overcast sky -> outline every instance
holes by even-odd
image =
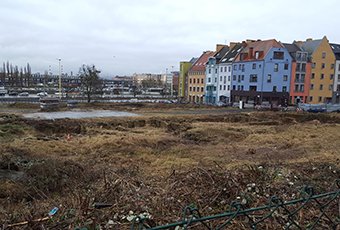
[[[43,72],[51,67],[52,72],[57,74],[58,66],[57,58],[61,58],[64,68],[64,72],[78,72],[79,67],[83,64],[95,64],[102,72],[102,76],[123,75],[146,72],[155,73],[165,72],[165,68],[178,70],[180,61],[187,60],[194,56],[199,56],[203,50],[215,50],[215,44],[249,39],[267,39],[274,38],[283,42],[291,42],[295,40],[304,40],[309,37],[320,38],[326,35],[331,42],[340,42],[340,38],[338,14],[340,8],[340,4],[338,0],[232,0],[99,0],[0,0],[0,62],[8,61],[20,66],[28,62],[32,65],[32,72]]]

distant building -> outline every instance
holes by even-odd
[[[290,98],[289,100],[290,104],[307,103],[309,94],[310,83],[311,69],[311,63],[308,57],[308,52],[303,51],[300,47],[295,44],[284,43],[283,44],[290,54],[292,58],[292,67],[290,89]]]
[[[303,49],[306,53],[307,51],[312,63],[311,78],[309,93],[309,97],[308,102],[312,104],[323,103],[330,103],[332,100],[333,88],[334,76],[335,60],[335,56],[332,49],[326,36],[321,39],[316,40],[310,39],[302,42],[300,41],[294,43]]]
[[[249,42],[236,57],[233,64],[231,84],[232,88],[231,92],[232,102],[238,102],[242,100],[243,102],[260,103],[266,101],[272,104],[283,104],[288,103],[290,82],[291,67],[292,59],[287,49],[280,43],[273,39],[270,40]]]
[[[189,61],[184,61],[180,62],[180,66],[179,81],[178,97],[182,100],[185,99],[185,101],[188,97],[188,72],[190,69],[192,65],[197,59],[198,58],[193,58]]]
[[[336,62],[335,60],[335,65],[334,70],[335,68],[334,79],[333,90],[332,103],[340,104],[340,44],[330,44],[332,49],[335,56]]]
[[[192,66],[188,72],[188,101],[192,103],[203,103],[204,99],[204,93],[206,73],[206,64],[209,58],[210,57],[214,56],[214,52],[210,51],[205,51],[196,61]]]

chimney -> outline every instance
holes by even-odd
[[[306,41],[313,41],[313,39],[311,38],[307,38]]]
[[[220,52],[223,48],[227,46],[228,45],[218,44],[216,46],[216,52]]]
[[[229,47],[229,49],[233,49],[237,44],[237,42],[230,42]]]
[[[253,54],[254,48],[253,47],[249,47],[248,55],[249,59],[253,59]]]

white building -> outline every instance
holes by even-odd
[[[209,59],[207,64],[206,73],[205,101],[205,103],[210,104],[219,105],[226,104],[230,103],[231,87],[232,65],[233,61],[236,56],[242,49],[242,43],[230,43],[230,47],[226,46],[219,50],[215,55],[215,56]]]

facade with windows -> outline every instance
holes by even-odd
[[[202,104],[204,101],[205,89],[204,91],[205,86],[206,72],[206,64],[209,58],[215,55],[213,51],[205,51],[194,63],[188,72],[188,90],[187,88],[188,94],[187,101],[191,103],[195,103]]]
[[[224,70],[224,66],[220,66],[220,61],[223,56],[229,51],[229,46],[225,45],[217,45],[216,47],[216,51],[214,56],[209,58],[207,63],[206,70],[205,92],[205,103],[208,104],[212,104],[214,105],[220,103],[220,95],[224,85],[227,83],[223,84]]]
[[[292,57],[290,55],[287,49],[280,43],[273,39],[271,40],[250,42],[246,46],[237,56],[233,65],[231,84],[231,95],[233,103],[241,101],[250,103],[259,104],[266,101],[272,104],[288,104],[290,86]]]
[[[322,38],[317,40],[309,39],[303,42],[295,42],[301,49],[307,52],[311,61],[311,71],[310,80],[309,97],[307,102],[312,104],[325,103],[331,103],[332,99],[334,85],[335,60],[335,56],[326,36]]]
[[[334,77],[333,90],[332,103],[339,104],[340,104],[340,44],[330,44],[336,59],[334,66]]]
[[[287,44],[283,44],[290,54],[292,58],[292,67],[290,87],[290,95],[289,102],[290,104],[307,103],[309,94],[310,85],[311,69],[311,63],[308,57],[308,52],[303,51],[300,47],[295,44],[289,44],[285,43]]]

